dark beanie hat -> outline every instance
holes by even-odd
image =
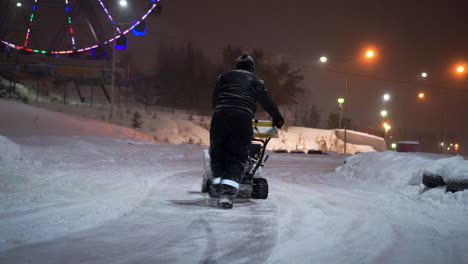
[[[248,71],[253,72],[255,68],[255,63],[252,57],[250,56],[245,52],[243,52],[236,60],[236,69],[240,69]]]

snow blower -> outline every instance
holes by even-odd
[[[261,167],[263,167],[269,156],[265,154],[267,145],[272,138],[278,138],[278,129],[272,126],[272,122],[267,120],[252,120],[253,134],[252,140],[249,151],[248,165],[241,180],[239,190],[237,197],[245,198],[264,199],[268,198],[268,183],[266,179],[261,176]],[[206,193],[210,194],[210,197],[215,197],[215,193],[210,190],[213,177],[210,164],[210,156],[208,148],[203,150],[204,171],[201,189],[202,193]]]

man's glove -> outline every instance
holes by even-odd
[[[282,125],[283,127],[284,121],[283,117],[279,116],[280,117],[273,118],[273,126],[278,127],[276,128],[281,129]]]

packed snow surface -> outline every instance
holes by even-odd
[[[269,180],[270,194],[267,200],[238,199],[231,210],[223,210],[216,207],[216,202],[200,192],[201,176],[203,172],[202,151],[207,147],[196,145],[176,145],[118,137],[114,134],[115,130],[106,130],[109,135],[67,135],[67,126],[55,124],[68,121],[68,117],[64,115],[48,122],[57,129],[48,135],[44,129],[36,129],[30,126],[31,120],[17,119],[6,124],[0,119],[0,222],[0,263],[426,263],[468,263],[468,192],[446,193],[444,188],[425,189],[418,178],[421,173],[448,156],[417,153],[374,152],[355,155],[303,155],[269,153],[271,157],[262,171],[264,177]],[[13,133],[16,127],[19,131],[24,127],[30,127],[28,135]],[[87,126],[93,126],[88,120],[82,119]]]

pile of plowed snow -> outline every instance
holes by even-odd
[[[8,166],[21,164],[22,160],[23,162],[23,157],[20,146],[15,143],[9,139],[5,137],[0,135],[0,167],[4,167]]]
[[[429,155],[425,156],[420,153],[400,153],[392,151],[383,152],[364,153],[351,156],[346,159],[346,163],[342,166],[337,168],[336,173],[342,173],[349,180],[354,180],[360,182],[366,182],[379,183],[386,186],[392,186],[406,184],[413,176],[413,174],[427,167],[429,167],[436,157],[433,155]]]
[[[445,180],[450,179],[464,179],[468,178],[468,161],[466,161],[460,156],[452,156],[426,153],[401,153],[390,151],[385,152],[372,152],[359,154],[348,157],[345,164],[337,168],[334,174],[326,176],[328,180],[337,183],[342,182],[350,187],[363,188],[380,188],[384,189],[389,188],[395,189],[412,196],[417,193],[422,195],[416,196],[422,199],[427,198],[432,201],[436,201],[446,203],[460,203],[468,205],[468,191],[466,190],[454,193],[447,192],[443,186],[437,188],[429,189],[422,184],[423,173],[430,173],[443,176]]]
[[[433,162],[430,166],[424,169],[422,173],[428,175],[441,176],[444,180],[446,182],[450,180],[468,180],[468,161],[466,161],[460,156],[455,156],[455,157],[437,160]]]

